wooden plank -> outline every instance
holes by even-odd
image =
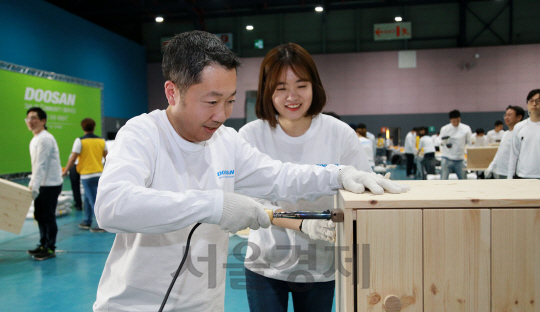
[[[344,222],[336,224],[336,242],[335,263],[336,291],[335,295],[336,307],[336,312],[351,312],[355,311],[354,306],[354,299],[355,279],[353,267],[353,222],[354,222],[352,214],[356,212],[352,210],[344,210]],[[337,207],[343,209],[343,203],[342,198],[338,196],[337,199]]]
[[[492,214],[492,263],[493,267],[492,274],[492,311],[497,312],[501,311],[512,312],[540,311],[540,209],[493,209]]]
[[[5,230],[17,234],[19,234],[22,228],[32,201],[32,197],[30,189],[21,185],[4,179],[0,179],[0,230]]]
[[[424,301],[425,311],[480,312],[490,312],[490,209],[462,210],[454,209],[424,210]]]
[[[358,210],[357,214],[358,270],[360,275],[357,290],[357,311],[385,312],[384,299],[391,295],[400,299],[401,311],[410,312],[423,311],[422,248],[422,210]]]
[[[408,193],[396,194],[386,193],[382,195],[374,195],[369,192],[362,194],[356,194],[342,190],[339,195],[343,197],[345,209],[382,209],[387,208],[391,209],[406,208],[483,208],[516,207],[520,208],[527,207],[540,207],[540,180],[534,179],[500,180],[493,179],[489,180],[419,180],[395,181],[412,186]]]
[[[483,170],[487,169],[490,164],[493,160],[496,153],[498,149],[498,146],[488,146],[484,147],[467,147],[467,170]]]

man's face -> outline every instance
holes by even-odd
[[[512,127],[520,121],[521,121],[522,117],[522,116],[517,117],[516,112],[512,109],[507,109],[507,110],[504,116],[504,120],[506,125],[510,127]]]
[[[201,83],[190,86],[182,97],[179,90],[172,81],[165,82],[165,91],[169,104],[167,111],[168,118],[176,131],[181,137],[190,142],[200,142],[209,140],[213,134],[231,115],[236,92],[236,82],[237,78],[235,69],[230,70],[218,65],[209,65],[202,70],[201,75]]]
[[[532,115],[540,116],[540,93],[535,95],[527,102],[527,108],[531,116]]]
[[[461,119],[462,118],[458,117],[456,118],[451,118],[450,120],[451,124],[455,127],[458,127],[460,123]]]
[[[494,132],[499,132],[503,129],[503,125],[500,125],[496,126],[494,130],[496,131]]]
[[[478,132],[477,137],[483,137],[484,135],[484,133],[479,133]]]
[[[33,132],[40,130],[43,130],[46,123],[46,119],[40,120],[38,115],[37,112],[28,112],[26,119],[25,119],[28,129]]]

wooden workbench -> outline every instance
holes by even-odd
[[[469,311],[473,312],[530,311],[540,311],[540,180],[467,180],[435,181],[400,181],[411,186],[411,190],[403,194],[355,194],[341,190],[337,196],[338,207],[344,210],[346,221],[337,225],[336,276],[336,312],[367,311]]]

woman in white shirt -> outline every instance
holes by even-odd
[[[355,133],[348,125],[333,117],[321,113],[326,102],[326,96],[315,63],[307,51],[293,42],[275,48],[268,52],[261,65],[256,106],[256,114],[260,119],[245,125],[238,133],[252,145],[274,159],[301,164],[314,164],[322,166],[351,165],[360,170],[371,172],[366,156]],[[250,311],[287,311],[288,297],[291,292],[295,311],[331,311],[334,294],[334,248],[335,232],[333,222],[324,220],[308,220],[274,219],[272,226],[267,229],[251,230],[249,238],[249,246],[245,261],[246,285]],[[334,208],[333,196],[324,196],[312,202],[299,200],[296,204],[264,201],[265,205],[275,211],[321,211]],[[305,235],[307,227],[316,229],[317,235]]]

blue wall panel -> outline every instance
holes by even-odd
[[[103,115],[107,117],[130,118],[148,111],[145,47],[144,47],[41,0],[0,0],[0,60],[21,65],[103,83]]]

